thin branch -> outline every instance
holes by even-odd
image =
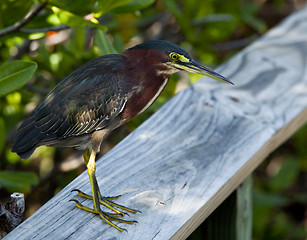
[[[217,22],[229,22],[233,20],[233,17],[229,14],[211,14],[197,20],[193,20],[192,19],[191,24],[196,26],[197,25],[201,25],[206,23]]]
[[[301,220],[296,227],[288,234],[289,235],[285,237],[284,240],[289,240],[293,238],[297,231],[301,228],[303,228],[305,223],[306,223],[307,219],[307,215],[306,214],[303,220],[302,218],[302,222]]]
[[[252,36],[242,39],[235,40],[227,42],[212,44],[213,49],[217,51],[226,51],[241,48],[246,46],[257,39],[260,36],[256,35],[252,35]]]
[[[1,37],[10,33],[15,32],[19,30],[32,19],[47,5],[47,2],[44,2],[37,7],[32,10],[29,11],[26,15],[21,21],[17,22],[11,26],[8,27],[1,30],[0,33],[0,37]]]
[[[69,26],[63,24],[61,25],[55,26],[43,28],[37,29],[27,29],[23,28],[19,30],[20,32],[25,33],[37,33],[42,32],[55,31],[59,31],[64,30],[70,28]]]

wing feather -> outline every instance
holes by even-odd
[[[127,100],[126,94],[127,90],[123,88],[122,63],[125,57],[120,55],[107,55],[93,60],[82,66],[64,79],[56,86],[22,124],[19,129],[16,135],[12,151],[17,152],[21,157],[28,158],[36,148],[41,145],[50,145],[73,137],[91,133],[97,130],[108,127],[112,120],[116,119],[124,107]]]

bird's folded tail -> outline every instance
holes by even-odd
[[[28,159],[32,154],[34,151],[38,146],[38,144],[43,137],[43,135],[38,128],[36,128],[32,118],[31,116],[30,118],[26,119],[19,128],[15,136],[14,143],[12,147],[12,152],[16,152],[20,157],[24,159]]]

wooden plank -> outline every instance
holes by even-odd
[[[130,226],[120,225],[129,231],[121,233],[105,224],[98,217],[75,208],[70,198],[78,198],[70,190],[77,188],[86,192],[90,192],[87,172],[83,173],[6,237],[5,239],[161,239],[184,239],[252,172],[267,155],[296,131],[307,119],[307,8],[294,14],[281,24],[219,68],[219,72],[228,77],[235,83],[235,87],[212,82],[210,79],[204,79],[178,94],[154,115],[97,162],[97,178],[104,195],[123,195],[118,202],[143,211],[128,218],[137,220],[138,224]],[[79,199],[84,204],[90,206],[90,201]]]

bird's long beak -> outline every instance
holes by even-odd
[[[223,76],[206,67],[203,66],[195,61],[191,59],[187,62],[181,62],[180,64],[183,69],[188,72],[200,74],[211,77],[212,78],[219,81],[228,83],[233,85],[233,83],[229,80]]]

